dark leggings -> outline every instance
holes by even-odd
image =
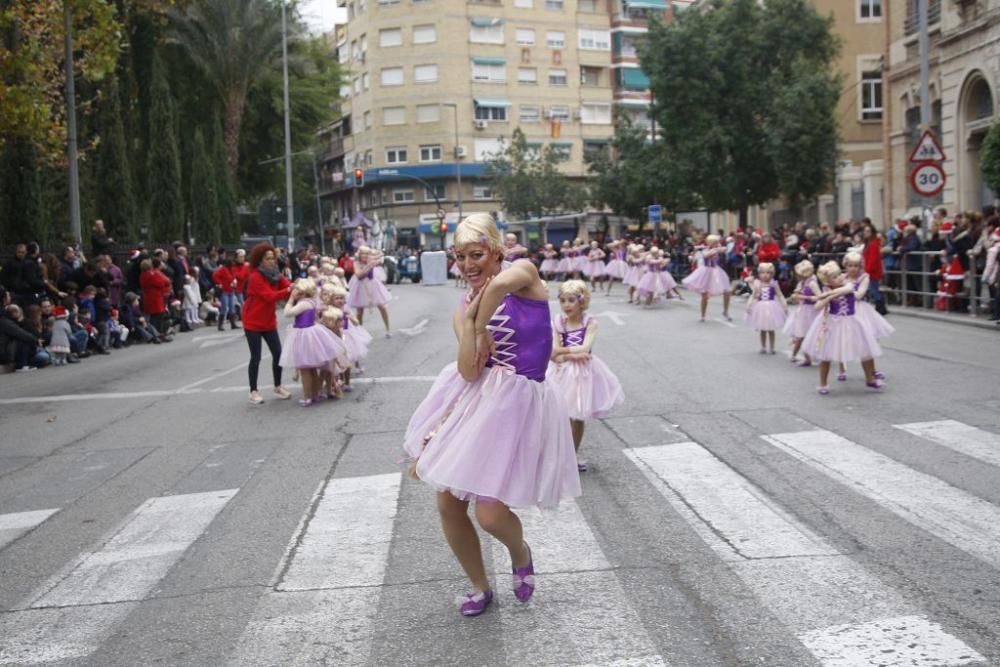
[[[245,330],[245,334],[249,347],[251,356],[248,370],[250,387],[250,391],[257,391],[258,373],[262,349],[261,340],[265,341],[272,356],[272,370],[275,386],[280,386],[282,369],[280,363],[281,347],[280,338],[277,330],[262,332]]]

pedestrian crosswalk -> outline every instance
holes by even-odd
[[[650,621],[632,594],[600,523],[621,520],[613,506],[597,510],[583,499],[565,503],[555,512],[523,511],[522,519],[537,567],[539,590],[531,604],[518,605],[509,592],[509,554],[493,539],[485,550],[499,602],[483,619],[460,619],[449,598],[466,590],[458,569],[437,578],[397,554],[402,541],[423,534],[427,550],[448,551],[432,510],[403,514],[404,502],[432,502],[430,493],[406,493],[418,483],[394,473],[325,479],[314,492],[268,581],[254,597],[227,658],[229,665],[334,665],[347,667],[398,663],[379,654],[385,645],[388,587],[425,586],[442,594],[434,619],[414,619],[414,623],[453,624],[454,642],[480,627],[495,633],[499,653],[482,664],[641,667],[688,664],[665,639],[671,629]],[[822,667],[989,665],[1000,653],[995,635],[965,632],[953,616],[886,578],[795,507],[795,502],[764,489],[708,444],[691,440],[669,443],[638,443],[623,450],[617,479],[602,479],[600,467],[586,480],[632,494],[627,485],[646,485],[662,505],[649,511],[670,513],[756,603],[788,641]],[[170,572],[197,565],[194,545],[226,517],[223,509],[240,502],[240,488],[152,497],[122,517],[118,524],[18,601],[0,611],[0,665],[86,663],[143,603],[155,599],[158,585]],[[1000,506],[833,431],[814,428],[795,432],[758,434],[762,448],[883,510],[901,524],[918,530],[1000,571]],[[989,467],[1000,480],[1000,434],[951,420],[892,425],[900,437],[959,453]],[[37,527],[62,520],[59,507],[0,514],[0,550],[31,538]],[[405,664],[442,664],[413,650]],[[717,665],[742,664],[720,649]],[[713,586],[710,567],[699,586]],[[394,571],[409,566],[420,575]]]

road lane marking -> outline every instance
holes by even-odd
[[[539,585],[529,604],[518,603],[511,590],[510,557],[505,547],[496,540],[490,540],[494,564],[498,570],[495,579],[504,649],[509,665],[640,665],[651,667],[666,667],[666,661],[661,657],[577,503],[567,500],[555,512],[519,511],[527,541],[531,547]],[[599,600],[593,593],[600,590]]]
[[[894,427],[984,462],[1000,467],[1000,435],[990,432],[953,420],[941,420],[894,425]]]
[[[184,386],[177,390],[179,392],[184,392],[219,378],[230,374],[239,370],[246,369],[248,364],[246,360],[228,369],[212,375],[190,384]],[[263,354],[261,360],[262,362],[270,358],[270,352]]]
[[[240,640],[229,665],[298,665],[335,664],[339,667],[358,667],[369,663],[382,585],[384,581],[395,518],[397,514],[402,477],[399,473],[351,478],[335,478],[320,485],[311,504],[312,513],[304,516],[290,542],[275,577],[274,588],[263,596]]]
[[[627,313],[621,313],[613,311],[604,311],[606,312],[594,313],[593,312],[592,317],[605,317],[610,320],[615,324],[619,326],[625,326],[625,322],[621,317]]]
[[[0,664],[33,664],[85,657],[94,651],[154,588],[205,530],[239,489],[217,491],[150,498],[102,539],[98,548],[84,553],[57,575],[31,593],[13,612],[0,616]]]
[[[17,539],[45,521],[59,510],[58,508],[4,514],[0,516],[0,549]]]
[[[765,606],[827,667],[858,667],[867,666],[902,667],[916,664],[942,667],[982,661],[982,657],[909,604],[898,592],[887,586],[800,521],[779,509],[763,492],[701,446],[691,442],[633,449],[624,451],[664,497],[722,559]]]
[[[830,431],[810,431],[762,436],[765,441],[886,508],[898,516],[944,541],[996,567],[1000,566],[1000,508],[932,476],[919,472],[888,457],[861,446]]]
[[[426,332],[430,319],[424,318],[412,327],[399,329],[398,331],[412,337]]]

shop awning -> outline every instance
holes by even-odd
[[[479,65],[497,65],[501,66],[506,64],[506,59],[501,57],[473,57],[472,60],[474,64]]]
[[[666,0],[625,0],[625,4],[629,7],[642,8],[661,9],[666,10],[668,7]]]
[[[647,75],[640,68],[625,68],[621,70],[622,82],[625,88],[633,90],[645,90],[649,88],[650,81]]]
[[[510,107],[513,105],[509,100],[501,98],[474,98],[474,102],[476,106],[485,107]]]
[[[501,25],[503,24],[503,19],[492,17],[472,17],[470,20],[471,25],[478,27],[491,27]]]

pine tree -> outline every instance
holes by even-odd
[[[34,241],[45,242],[50,235],[49,224],[42,200],[42,183],[39,175],[41,166],[37,149],[28,140],[14,140],[0,148],[0,220],[4,221],[0,228],[0,245],[5,247],[15,243]]]
[[[170,241],[182,238],[184,229],[183,201],[181,193],[181,172],[173,103],[169,86],[158,58],[154,58],[149,122],[150,138],[147,167],[149,215],[152,225],[153,238],[157,241]]]
[[[189,213],[192,224],[192,234],[198,244],[219,243],[221,235],[217,190],[217,177],[218,171],[209,156],[201,127],[195,130],[192,150],[190,170],[190,197],[191,207]]]
[[[119,85],[116,77],[112,77],[104,98],[100,112],[101,116],[99,122],[100,142],[96,168],[97,174],[96,191],[97,217],[103,219],[109,235],[119,241],[137,239],[137,210],[132,178],[132,173],[121,110]]]

